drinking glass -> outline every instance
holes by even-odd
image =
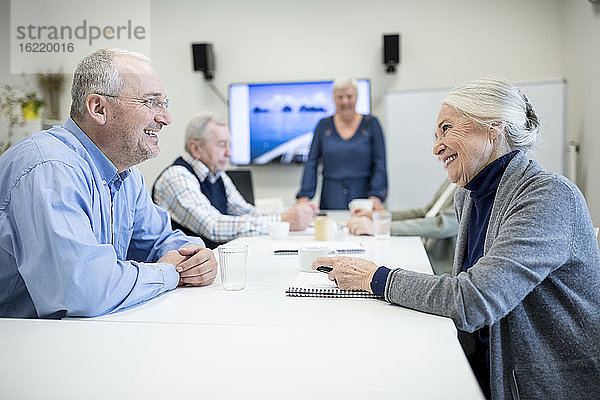
[[[387,211],[379,211],[372,214],[374,226],[374,234],[376,239],[389,239],[391,234],[391,213]]]
[[[219,263],[220,272],[223,288],[226,290],[240,290],[245,287],[247,266],[248,244],[226,244],[218,247]]]

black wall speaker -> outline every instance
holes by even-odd
[[[214,59],[212,45],[211,43],[198,43],[192,44],[193,62],[193,67],[195,71],[202,71],[204,74],[206,80],[212,80],[213,76],[214,68]]]
[[[396,72],[396,66],[400,61],[400,34],[388,34],[383,36],[383,62],[386,67],[386,72]]]

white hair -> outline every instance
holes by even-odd
[[[101,49],[81,59],[74,72],[73,81],[71,91],[72,100],[70,112],[71,117],[75,120],[82,119],[86,111],[85,101],[90,94],[106,94],[118,96],[123,88],[125,83],[115,62],[115,58],[120,57],[132,57],[146,62],[151,63],[150,59],[143,54],[120,49]]]
[[[485,125],[503,125],[506,138],[512,150],[521,150],[526,152],[532,149],[536,142],[540,125],[537,114],[525,95],[521,93],[519,89],[508,81],[497,78],[483,78],[456,85],[442,102],[456,109],[459,113]]]
[[[200,113],[195,116],[189,121],[186,129],[185,138],[185,150],[189,152],[189,142],[194,139],[200,141],[201,145],[205,144],[208,138],[209,129],[208,128],[210,121],[218,125],[225,125],[225,123],[220,119],[216,117],[211,113]]]
[[[333,91],[334,91],[351,87],[353,88],[356,93],[357,89],[357,80],[353,78],[345,77],[337,77],[333,82]]]

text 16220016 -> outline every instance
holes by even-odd
[[[40,43],[36,42],[31,43],[19,43],[20,52],[33,53],[63,53],[68,52],[70,53],[74,51],[74,43],[62,43],[42,42]]]

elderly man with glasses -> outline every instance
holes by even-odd
[[[301,231],[308,227],[317,211],[309,202],[298,203],[284,213],[260,214],[252,204],[247,203],[225,171],[230,155],[230,132],[226,125],[209,114],[199,114],[191,119],[186,128],[184,153],[159,175],[152,190],[153,200],[171,214],[173,228],[177,228],[190,235],[198,235],[203,239],[207,247],[214,248],[223,243],[242,235],[259,235],[268,233],[269,225],[277,221],[289,222],[291,231]]]
[[[41,318],[61,318],[65,316],[97,316],[136,305],[182,285],[201,286],[211,284],[216,276],[216,259],[200,239],[172,231],[168,214],[153,204],[145,187],[142,175],[133,165],[159,155],[158,132],[171,122],[165,91],[149,60],[143,55],[120,50],[102,49],[82,59],[74,73],[70,116],[63,125],[39,132],[18,142],[0,157],[0,252],[0,317]]]

